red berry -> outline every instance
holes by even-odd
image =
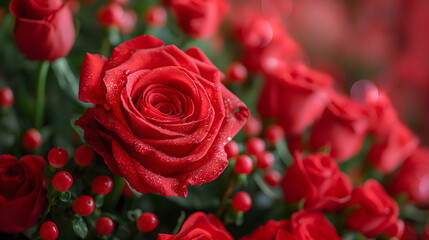
[[[101,235],[108,235],[112,232],[114,228],[114,224],[112,220],[113,219],[111,219],[107,217],[102,217],[98,219],[96,225],[96,231]]]
[[[75,200],[73,204],[73,208],[74,212],[82,216],[86,216],[90,215],[93,211],[95,206],[94,201],[92,197],[87,195],[82,195]]]
[[[266,130],[264,136],[265,134],[265,137],[269,143],[274,144],[276,143],[285,137],[285,135],[284,131],[282,127],[278,125],[270,125]]]
[[[91,187],[94,192],[101,195],[105,195],[109,193],[111,190],[113,186],[113,184],[112,179],[108,176],[102,175],[98,175],[100,176],[95,177],[91,184]]]
[[[252,154],[250,155],[255,155],[255,156],[261,153],[265,150],[265,142],[260,138],[250,138],[246,143],[246,149],[247,153]]]
[[[65,171],[61,171],[57,173],[56,173],[53,178],[52,180],[52,184],[54,187],[56,189],[61,192],[63,192],[67,191],[71,187],[73,183],[73,180],[72,176],[69,172]]]
[[[232,199],[232,207],[237,211],[247,212],[251,207],[252,205],[252,201],[251,196],[246,192],[242,191],[237,193],[236,193]]]
[[[55,147],[51,149],[48,154],[48,160],[51,166],[55,168],[60,168],[64,167],[68,160],[68,152],[64,149],[59,147]]]
[[[31,151],[38,149],[41,146],[42,142],[42,137],[39,131],[33,128],[31,128],[24,133],[22,141],[24,148]]]
[[[261,120],[253,116],[251,116],[247,121],[243,128],[244,133],[245,135],[250,137],[254,136],[258,136],[262,131],[262,124]]]
[[[0,89],[0,107],[9,107],[13,105],[14,99],[14,95],[12,91],[9,87],[6,86]]]
[[[74,159],[77,165],[78,164],[80,166],[87,166],[93,161],[94,155],[94,150],[90,147],[86,145],[82,145],[76,148],[74,155]]]
[[[253,162],[251,158],[249,156],[245,155],[239,155],[241,156],[237,157],[234,167],[235,172],[239,174],[243,174],[247,175],[251,173],[253,169]]]
[[[226,144],[224,148],[227,155],[227,158],[230,159],[236,157],[239,153],[239,147],[237,143],[233,140],[232,140]]]
[[[165,8],[161,6],[153,6],[147,11],[146,16],[146,20],[148,25],[155,27],[160,27],[164,26],[167,20],[167,12]]]
[[[265,173],[264,178],[265,181],[269,186],[274,187],[280,184],[281,178],[282,177],[280,173],[278,171],[274,170],[270,170]]]
[[[138,218],[136,223],[138,228],[141,232],[150,232],[154,230],[158,225],[158,219],[156,215],[152,213],[148,212],[146,213],[142,213]]]
[[[59,232],[57,226],[54,222],[50,221],[47,221],[43,223],[40,229],[40,235],[43,240],[54,240],[58,238]]]
[[[258,168],[262,169],[266,169],[272,167],[275,161],[274,155],[271,152],[265,151],[264,152],[257,154],[256,160],[256,164]]]
[[[230,64],[226,72],[226,75],[228,79],[235,83],[241,83],[245,81],[247,77],[248,73],[247,69],[242,63],[238,62],[234,62]]]

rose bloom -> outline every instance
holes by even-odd
[[[286,230],[289,229],[289,221],[287,220],[281,220],[277,222],[277,221],[273,220],[269,220],[265,225],[260,226],[252,232],[249,236],[245,236],[239,239],[242,240],[292,240],[293,238],[291,234]]]
[[[335,160],[328,155],[320,153],[315,153],[307,156],[303,159],[299,156],[295,156],[294,161],[290,168],[288,168],[283,179],[282,187],[286,200],[292,203],[296,203],[305,198],[304,207],[305,209],[323,210],[328,211],[340,208],[345,202],[349,200],[352,189],[351,183],[347,175],[341,172]]]
[[[380,92],[376,101],[369,104],[369,106],[371,113],[371,122],[370,131],[374,139],[374,143],[371,148],[368,154],[368,160],[373,163],[378,170],[384,173],[389,173],[393,171],[402,164],[404,160],[410,156],[416,149],[419,141],[409,128],[400,121],[398,116],[389,99],[385,93]]]
[[[224,0],[165,0],[166,4],[171,7],[176,17],[178,23],[182,30],[191,36],[197,38],[206,38],[212,36],[218,29],[229,6],[228,2]]]
[[[140,36],[115,48],[109,60],[101,56],[86,54],[81,70],[79,100],[95,104],[94,108],[87,109],[84,115],[75,123],[84,129],[84,139],[102,156],[113,173],[126,179],[135,190],[144,193],[150,192],[168,196],[187,196],[187,185],[199,185],[216,179],[229,164],[223,146],[241,129],[249,115],[249,111],[243,103],[220,83],[220,72],[198,48],[191,48],[184,52],[172,45],[165,47],[163,42],[151,36]]]
[[[268,75],[265,84],[263,88],[257,105],[258,111],[263,118],[277,118],[278,124],[281,125],[287,134],[300,134],[320,116],[328,103],[328,94],[332,81],[329,76],[317,71],[310,69],[301,62],[296,64],[291,64],[286,68],[282,69],[274,75]]]
[[[180,232],[174,235],[164,234],[159,234],[157,240],[183,240],[194,239],[217,240],[232,240],[234,239],[230,233],[226,230],[221,221],[211,214],[207,215],[202,212],[196,212],[189,216],[187,220],[183,224]]]
[[[67,55],[73,46],[75,39],[75,31],[71,9],[61,0],[48,0],[44,1],[30,0],[12,0],[10,4],[10,12],[16,17],[16,21],[14,31],[15,40],[18,47],[30,60],[47,60],[52,61]]]
[[[369,114],[366,107],[352,100],[347,96],[337,93],[332,92],[330,99],[330,103],[323,113],[321,117],[314,125],[310,134],[310,146],[315,149],[326,147],[330,150],[330,155],[339,161],[344,161],[352,157],[360,151],[369,126]]]
[[[304,210],[294,213],[292,216],[290,224],[290,232],[294,237],[290,239],[299,240],[339,240],[341,239],[338,235],[335,228],[323,214],[319,212],[310,212]]]
[[[417,205],[425,207],[429,206],[429,161],[428,163],[429,155],[429,149],[423,148],[419,148],[403,163],[398,172],[394,176],[392,180],[388,185],[388,189],[391,194],[395,194],[406,193],[409,199],[417,204]]]
[[[39,220],[39,216],[44,210],[46,199],[46,193],[43,184],[43,173],[46,163],[42,157],[29,155],[23,156],[19,162],[13,155],[4,154],[0,156],[0,232],[11,233],[20,233],[36,224]]]
[[[275,2],[266,0],[263,4],[263,9],[267,10],[262,13],[259,8],[261,1],[256,1],[252,7],[252,3],[240,4],[235,5],[231,12],[230,16],[228,20],[229,26],[232,33],[245,50],[241,60],[250,71],[261,71],[264,73],[275,73],[279,69],[292,61],[302,60],[303,56],[303,51],[297,42],[287,33],[285,24],[275,11],[268,6],[274,6]]]
[[[104,27],[115,27],[120,30],[124,34],[130,34],[135,29],[136,21],[137,23],[137,18],[136,14],[133,10],[129,9],[125,9],[120,5],[116,3],[112,3],[102,7],[98,10],[97,15],[97,19],[100,25]]]
[[[374,238],[385,231],[398,221],[399,209],[396,203],[385,191],[380,183],[373,179],[368,179],[365,184],[357,187],[352,194],[352,198],[348,205],[352,207],[356,206],[357,208],[351,212],[347,219],[347,226],[352,229],[361,232],[366,238]]]

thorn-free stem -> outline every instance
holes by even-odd
[[[42,126],[45,104],[45,96],[46,88],[47,76],[50,62],[48,61],[43,61],[40,66],[37,80],[36,95],[36,102],[35,111],[34,126],[35,128],[40,130]]]

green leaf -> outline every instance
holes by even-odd
[[[72,196],[70,191],[64,191],[66,192],[61,192],[59,195],[59,199],[63,202],[69,202],[71,200],[71,196]]]
[[[56,173],[56,171],[57,169],[51,166],[49,166],[45,168],[44,173],[45,178],[50,179],[52,179]]]
[[[81,216],[75,216],[72,221],[72,225],[74,232],[78,237],[82,239],[86,238],[86,237],[88,233],[88,229],[87,225]]]
[[[104,195],[100,195],[98,194],[95,199],[95,205],[97,208],[101,208],[103,206],[104,200]]]

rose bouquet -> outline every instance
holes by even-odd
[[[426,101],[428,89],[429,31],[424,27],[429,21],[429,6],[425,0],[399,1],[260,0],[241,1],[236,0],[12,0],[0,2],[0,186],[0,239],[173,239],[242,240],[429,239],[429,160]]]

